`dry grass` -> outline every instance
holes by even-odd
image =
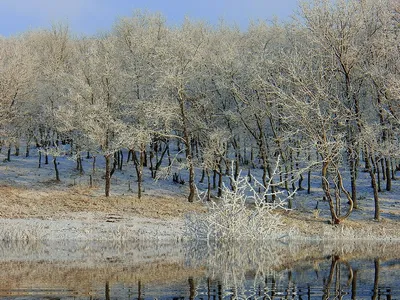
[[[145,196],[140,201],[133,195],[121,196],[112,196],[108,198],[98,195],[96,190],[77,186],[67,188],[49,184],[45,186],[37,186],[33,189],[22,187],[0,186],[0,218],[40,218],[44,219],[71,218],[84,212],[102,213],[102,215],[121,216],[125,218],[131,216],[138,216],[146,218],[153,218],[162,220],[183,219],[186,214],[194,212],[201,213],[206,211],[205,206],[198,202],[189,204],[185,198],[164,195],[159,197]],[[297,233],[294,237],[305,238],[346,239],[374,239],[372,238],[400,240],[400,222],[383,218],[381,222],[376,222],[372,220],[345,220],[342,225],[334,226],[330,225],[326,219],[300,211],[282,212],[282,220],[287,230]]]
[[[134,196],[112,196],[108,198],[96,195],[94,190],[87,188],[72,187],[65,190],[50,189],[53,187],[45,189],[29,189],[21,187],[0,186],[0,218],[36,218],[61,217],[69,213],[84,212],[100,212],[119,215],[122,214],[131,214],[145,217],[162,219],[181,218],[187,213],[195,211],[200,212],[204,210],[200,203],[188,203],[184,198],[180,198],[168,196],[156,197],[144,196],[140,201]]]
[[[282,214],[284,223],[287,228],[295,228],[300,238],[323,238],[332,240],[333,239],[367,240],[371,239],[400,240],[400,222],[383,218],[379,223],[371,219],[357,220],[346,220],[341,224],[333,226],[330,224],[328,220],[305,213],[296,211],[290,211],[292,212]]]

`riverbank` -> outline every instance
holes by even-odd
[[[53,182],[44,189],[37,186],[33,189],[25,187],[0,186],[0,240],[88,240],[121,242],[130,241],[180,241],[183,236],[185,216],[190,213],[204,213],[206,209],[205,205],[200,202],[188,203],[184,197],[180,196],[164,195],[156,196],[146,195],[140,200],[134,195],[113,196],[108,198],[98,195],[95,189],[76,187],[59,187]],[[374,221],[371,217],[360,218],[356,216],[366,212],[362,211],[356,212],[355,217],[345,221],[341,225],[333,226],[329,224],[328,217],[315,211],[300,210],[285,212],[280,212],[284,225],[283,234],[291,239],[304,240],[308,239],[323,240],[400,240],[400,222],[395,218],[384,218],[379,222]]]

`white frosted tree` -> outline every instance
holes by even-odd
[[[121,104],[124,98],[123,89],[120,88],[121,82],[120,77],[119,62],[115,54],[115,39],[111,36],[104,36],[96,39],[87,38],[75,42],[74,65],[74,71],[65,74],[64,79],[68,84],[69,97],[63,108],[59,110],[60,117],[64,122],[63,127],[65,131],[78,133],[87,141],[87,145],[96,145],[98,152],[104,156],[106,164],[105,169],[105,195],[107,198],[110,194],[112,166],[111,165],[114,153],[122,148],[123,142],[120,135],[124,130],[126,126],[121,119]]]

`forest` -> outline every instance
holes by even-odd
[[[192,203],[196,196],[196,181],[208,183],[206,198],[222,197],[224,179],[238,180],[240,170],[258,182],[260,188],[271,188],[265,202],[275,202],[278,189],[290,194],[299,190],[310,192],[311,172],[317,173],[334,223],[341,223],[358,205],[358,179],[360,172],[368,173],[371,180],[371,196],[374,200],[375,219],[379,221],[379,196],[382,191],[390,191],[400,165],[400,6],[397,0],[311,0],[300,3],[298,11],[290,21],[254,21],[246,31],[222,22],[217,26],[187,19],[179,26],[170,26],[162,15],[140,12],[118,19],[111,30],[94,36],[74,36],[66,24],[56,24],[50,29],[34,30],[10,37],[0,37],[0,148],[10,163],[12,154],[29,156],[31,145],[37,148],[39,166],[50,158],[54,167],[55,180],[60,180],[57,158],[68,155],[76,161],[77,169],[83,173],[82,158],[92,158],[94,170],[97,156],[104,159],[104,194],[110,196],[111,179],[127,158],[133,161],[136,175],[138,197],[141,197],[144,168],[150,168],[153,180],[166,175],[188,186],[187,200]],[[187,176],[183,179],[172,171],[172,166],[179,166]]]

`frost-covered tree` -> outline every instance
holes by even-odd
[[[22,109],[25,102],[29,100],[34,80],[34,76],[32,60],[32,54],[30,51],[28,37],[24,35],[20,37],[4,38],[0,38],[0,143],[8,145],[8,152],[7,159],[10,160],[11,145],[15,145],[18,151],[19,140],[23,133],[23,127],[24,123]]]
[[[185,154],[187,166],[189,173],[189,190],[188,201],[193,202],[195,195],[195,165],[192,144],[193,138],[197,131],[206,129],[199,116],[201,105],[201,101],[206,97],[203,83],[207,76],[204,70],[204,60],[206,55],[205,51],[208,41],[209,29],[204,25],[200,23],[196,24],[186,20],[182,26],[170,32],[168,39],[168,46],[166,51],[164,63],[158,71],[162,73],[158,87],[160,95],[163,95],[165,101],[170,105],[177,109],[176,117],[175,130],[185,146]]]
[[[95,39],[83,39],[75,43],[75,67],[73,71],[65,74],[65,79],[68,83],[69,96],[68,101],[65,105],[59,112],[60,116],[64,121],[64,129],[68,132],[73,132],[82,136],[82,140],[86,140],[89,145],[96,145],[98,148],[98,152],[104,156],[106,164],[105,169],[105,195],[109,196],[110,192],[112,169],[111,165],[114,153],[120,150],[123,144],[121,136],[126,127],[121,118],[121,111],[124,98],[124,92],[121,86],[121,74],[119,69],[120,65],[115,54],[115,42],[113,36],[105,36]]]

